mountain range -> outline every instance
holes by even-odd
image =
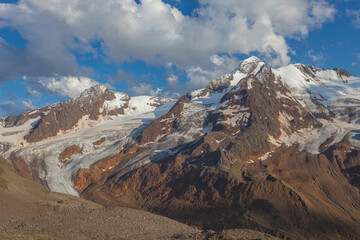
[[[302,64],[292,64],[275,70],[255,56],[242,61],[235,70],[212,81],[206,87],[188,93],[178,98],[166,98],[147,96],[132,97],[127,94],[112,91],[104,86],[96,86],[85,91],[78,97],[0,120],[0,152],[23,177],[39,182],[52,191],[78,196],[106,206],[125,206],[150,211],[202,229],[220,230],[246,228],[268,233],[281,238],[300,239],[356,239],[360,233],[360,78],[340,69],[322,69]]]

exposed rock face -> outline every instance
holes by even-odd
[[[111,170],[116,167],[116,169],[118,169],[124,166],[129,160],[129,156],[123,156],[123,154],[116,154],[116,155],[106,158],[92,165],[91,168],[82,169],[77,172],[73,177],[74,181],[74,188],[81,191],[83,190],[89,185],[96,182],[100,179],[103,172]]]
[[[145,144],[147,143],[156,141],[160,136],[171,133],[176,130],[175,129],[175,122],[176,118],[180,116],[184,109],[184,105],[190,102],[189,101],[185,96],[181,98],[178,101],[169,112],[158,119],[157,119],[150,124],[142,133],[138,138],[138,142],[141,144]]]
[[[72,156],[80,152],[81,152],[81,150],[78,145],[72,145],[74,146],[67,147],[64,151],[60,153],[59,157],[59,161],[63,162],[63,163],[70,159]]]
[[[213,131],[220,131],[229,136],[234,136],[234,138],[226,148],[228,152],[243,159],[247,159],[250,156],[260,156],[273,149],[272,144],[268,139],[279,139],[281,135],[290,134],[304,128],[315,127],[320,127],[321,125],[314,117],[295,100],[287,89],[275,77],[267,66],[264,66],[262,73],[256,76],[251,75],[240,82],[222,98],[220,107],[213,113],[214,125]]]
[[[9,128],[11,127],[23,125],[26,122],[31,119],[35,119],[39,117],[40,115],[45,114],[43,113],[47,111],[46,109],[48,108],[43,108],[38,111],[31,111],[21,114],[14,116],[9,116],[5,119],[3,120],[4,124],[4,127],[8,127]]]
[[[352,75],[348,72],[345,70],[337,68],[334,68],[334,70],[337,74],[339,78],[343,79],[343,77],[350,77],[354,75]],[[344,82],[347,82],[345,79]]]
[[[86,116],[91,120],[98,120],[100,111],[106,100],[113,100],[116,96],[107,89],[100,86],[98,86],[85,91],[78,99],[71,99],[61,102],[53,107],[47,115],[42,116],[37,124],[25,138],[28,142],[32,143],[51,137],[56,136],[59,131],[65,131],[74,127],[78,124],[79,120]],[[109,112],[110,115],[115,115],[123,112],[122,108]],[[101,113],[105,116],[105,111]]]
[[[347,99],[340,100],[336,102],[336,104],[330,107],[331,112],[335,114],[337,118],[345,122],[352,123],[360,124],[360,100],[351,98],[347,98]]]
[[[102,142],[103,144],[106,139],[105,137],[102,138],[92,143],[94,146],[98,146],[102,144]]]

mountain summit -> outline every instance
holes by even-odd
[[[123,205],[150,210],[205,229],[250,228],[267,232],[280,237],[315,239],[325,239],[340,235],[342,239],[353,239],[359,235],[360,214],[359,181],[360,149],[359,125],[360,121],[360,78],[339,69],[321,69],[301,64],[296,64],[274,69],[254,56],[242,61],[234,71],[210,82],[206,87],[190,92],[178,99],[166,99],[147,96],[131,97],[127,94],[114,92],[100,86],[87,90],[77,99],[71,99],[43,108],[5,119],[0,128],[2,153],[22,175],[43,183],[52,190],[77,195],[107,205]]]
[[[235,73],[238,72],[250,75],[250,74],[254,74],[255,76],[260,70],[261,72],[261,68],[266,65],[264,62],[263,62],[258,58],[254,56],[251,57],[242,61],[241,62],[237,68],[233,71],[233,74],[237,74]]]

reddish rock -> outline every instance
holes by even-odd
[[[74,155],[80,152],[80,149],[78,145],[75,145],[68,147],[61,153],[60,154],[58,159],[60,160],[58,161],[65,162],[69,159]]]
[[[114,169],[115,167],[118,168],[122,167],[128,160],[128,156],[122,156],[124,155],[120,153],[113,156],[109,157],[108,157],[93,164],[90,168],[84,169],[80,169],[73,177],[74,184],[74,188],[77,190],[83,190],[90,184],[96,182],[100,179],[101,175],[107,171]]]
[[[103,144],[106,139],[105,137],[102,138],[92,143],[94,147],[95,146],[98,146],[102,144],[102,142]]]

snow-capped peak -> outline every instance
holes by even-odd
[[[251,56],[251,57],[240,62],[239,66],[232,72],[233,78],[232,82],[231,80],[231,85],[233,86],[237,84],[243,78],[252,74],[255,75],[261,73],[264,68],[265,67],[269,68],[265,63],[258,58],[254,56]]]
[[[99,96],[105,93],[108,89],[105,85],[97,85],[93,87],[91,87],[88,89],[84,90],[84,91],[79,97],[79,99],[84,98],[91,96],[95,96],[93,95]]]
[[[345,70],[337,69],[332,70],[328,69],[322,69],[307,65],[296,63],[273,70],[274,73],[283,83],[306,108],[313,112],[323,112],[322,108],[319,108],[320,104],[326,107],[334,106],[340,102],[340,103],[346,99],[354,99],[359,100],[360,78],[357,77],[350,74]]]
[[[253,62],[262,62],[259,58],[255,56],[252,56],[248,58],[243,60],[242,62],[250,63]]]
[[[240,72],[246,74],[257,74],[265,64],[265,63],[258,58],[254,56],[251,57],[240,62],[239,66],[233,71],[233,74],[237,73],[235,72]]]

